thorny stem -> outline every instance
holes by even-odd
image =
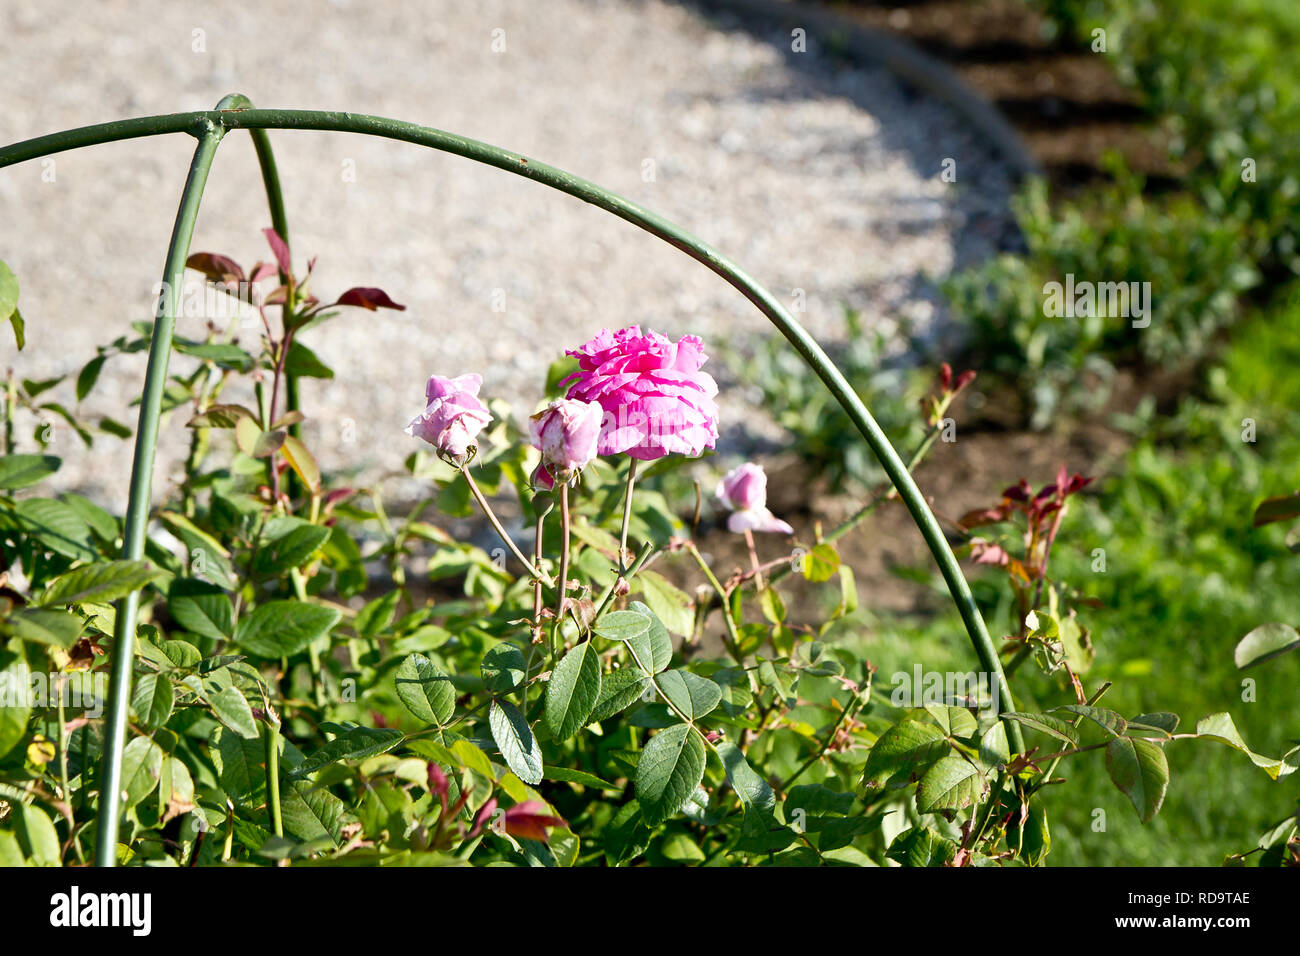
[[[868,670],[866,686],[856,692],[853,698],[845,703],[836,720],[815,752],[806,759],[792,774],[781,783],[778,790],[785,794],[798,778],[825,755],[843,724],[853,718],[870,697],[872,677],[872,672]]]
[[[463,463],[458,469],[465,479],[472,494],[499,537],[515,557],[529,573],[531,577],[545,581],[546,579],[527,557],[525,557],[498,519],[487,500],[472,477],[468,468]]]
[[[728,637],[726,642],[728,651],[736,663],[744,667],[743,657],[740,650],[740,638],[729,605],[727,593],[692,541],[687,540],[684,545],[702,571],[721,602],[722,614]],[[757,679],[746,667],[752,691],[758,693]]]
[[[633,578],[649,558],[654,549],[653,542],[644,542],[636,557],[626,571],[618,575],[615,581],[610,584],[603,593],[597,603],[593,621],[598,619],[615,597],[618,590],[617,585],[621,581]]]

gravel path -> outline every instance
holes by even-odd
[[[842,332],[841,303],[851,304],[882,329],[904,316],[936,336],[947,329],[932,284],[956,264],[991,254],[1007,225],[1008,174],[949,111],[909,95],[888,73],[839,67],[818,52],[792,53],[789,35],[747,31],[682,4],[629,0],[466,1],[419,5],[345,0],[316,4],[211,0],[200,5],[11,0],[0,11],[0,143],[119,117],[210,108],[228,91],[245,92],[257,105],[350,110],[413,120],[517,149],[614,189],[682,224],[726,252],[781,297],[804,290],[809,328],[828,339]],[[357,284],[381,286],[409,309],[404,313],[353,313],[310,332],[308,342],[338,370],[334,381],[304,387],[308,439],[327,468],[391,469],[413,448],[400,429],[419,408],[427,374],[482,371],[486,393],[509,399],[520,416],[530,411],[548,362],[601,327],[640,323],[672,335],[765,336],[771,327],[738,293],[678,251],[601,211],[517,177],[409,145],[341,134],[282,132],[272,134],[286,191],[296,261],[319,255],[315,292],[323,297]],[[76,372],[99,345],[148,315],[193,141],[179,136],[106,145],[0,171],[0,255],[20,277],[29,344],[21,355],[0,335],[0,364],[29,379]],[[193,248],[228,253],[246,264],[268,256],[259,231],[269,223],[253,152],[242,132],[223,143],[208,188]],[[131,444],[104,436],[90,453],[64,428],[54,446],[66,462],[57,484],[124,504]],[[144,356],[112,362],[83,410],[133,421]],[[186,443],[178,415],[164,431],[156,491],[174,476]],[[753,419],[743,387],[724,389],[724,416]],[[940,181],[945,157],[957,160],[958,184]],[[201,335],[202,318],[187,316],[179,333]],[[70,383],[54,394],[72,404]]]

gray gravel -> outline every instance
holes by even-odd
[[[886,72],[839,67],[816,49],[792,54],[788,35],[743,31],[731,20],[709,20],[691,5],[635,0],[466,1],[418,4],[349,0],[318,4],[210,0],[201,4],[9,0],[0,11],[0,142],[120,117],[209,108],[226,92],[244,91],[257,105],[349,110],[413,120],[510,147],[611,187],[682,224],[726,252],[787,302],[803,289],[808,327],[828,339],[842,333],[841,304],[848,303],[886,331],[904,317],[930,337],[950,334],[933,282],[958,264],[993,253],[1007,222],[1008,173],[951,112],[910,95]],[[319,255],[316,292],[324,297],[356,284],[379,285],[410,308],[404,313],[352,313],[310,333],[309,343],[338,370],[334,381],[305,387],[309,439],[327,468],[393,469],[413,446],[400,429],[419,408],[427,375],[481,371],[486,394],[506,398],[521,416],[532,410],[547,363],[600,328],[640,322],[674,336],[693,331],[710,340],[770,334],[768,324],[737,292],[672,247],[605,213],[517,177],[404,144],[342,134],[274,133],[298,262]],[[149,314],[193,140],[178,136],[105,145],[0,171],[0,255],[20,277],[30,345],[21,355],[0,335],[0,364],[29,379],[76,372],[101,344]],[[253,150],[237,132],[222,145],[207,192],[193,248],[225,252],[247,264],[268,256],[259,231],[269,225]],[[56,451],[67,460],[57,485],[124,503],[131,443],[105,437],[88,453],[69,431],[56,429]],[[133,421],[144,356],[116,359],[82,410]],[[178,415],[165,430],[155,493],[174,477],[186,443]],[[724,393],[724,416],[755,421],[743,387]],[[944,157],[957,160],[958,184],[939,179]],[[202,317],[183,317],[180,334],[201,335]],[[492,50],[496,30],[504,30],[505,52]],[[73,402],[70,383],[57,396]]]

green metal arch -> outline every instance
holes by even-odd
[[[186,260],[202,194],[216,149],[227,130],[246,129],[253,136],[274,225],[287,242],[288,231],[278,174],[266,130],[301,129],[359,133],[403,141],[458,155],[546,185],[603,209],[668,242],[713,271],[748,298],[790,342],[834,396],[873,451],[915,521],[942,574],[984,671],[997,677],[1002,713],[1016,709],[996,650],[957,561],[937,521],[908,470],[872,415],[824,350],[775,297],[726,256],[663,217],[589,181],[526,156],[459,135],[403,121],[347,112],[257,109],[242,95],[230,94],[214,110],[151,116],[88,126],[27,140],[0,149],[0,167],[72,149],[133,138],[184,132],[199,139],[175,223],[164,272],[165,294],[156,318],[138,425],[123,550],[126,559],[143,557],[162,395]],[[120,757],[125,738],[139,597],[137,592],[122,600],[117,615],[97,833],[96,862],[102,866],[114,866],[119,823]],[[1024,749],[1018,725],[1004,719],[1012,750]]]

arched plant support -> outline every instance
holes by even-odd
[[[144,554],[161,405],[186,260],[205,184],[218,146],[227,130],[247,129],[254,139],[274,226],[287,243],[289,237],[278,173],[266,130],[299,129],[360,133],[404,141],[451,153],[539,182],[608,211],[681,249],[739,290],[781,331],[838,401],[867,442],[914,519],[943,576],[984,671],[997,677],[1001,712],[1014,711],[1014,703],[995,648],[952,549],[907,468],[872,415],[824,350],[772,295],[731,260],[666,219],[584,179],[505,149],[413,123],[345,112],[257,109],[241,94],[224,97],[215,110],[152,116],[94,125],[35,138],[0,149],[0,168],[67,150],[120,140],[171,133],[187,133],[198,140],[177,214],[164,270],[164,289],[156,315],[137,429],[122,557],[139,560]],[[114,866],[120,818],[121,760],[128,719],[139,596],[137,591],[121,601],[116,620],[97,826],[96,864]],[[1013,753],[1024,749],[1018,724],[1003,719]],[[291,407],[297,402],[292,379],[288,387]]]

